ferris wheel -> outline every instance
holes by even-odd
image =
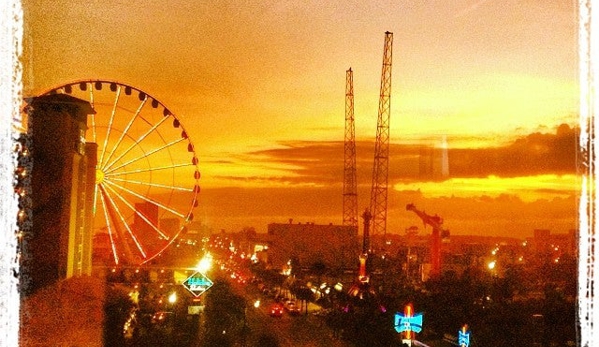
[[[93,235],[106,241],[102,248],[94,243],[94,255],[101,248],[105,251],[104,261],[116,264],[139,265],[147,263],[165,251],[187,228],[187,224],[193,220],[193,210],[198,204],[200,173],[194,147],[182,123],[168,108],[155,98],[140,89],[114,81],[98,80],[85,80],[61,85],[44,94],[64,93],[89,102],[96,113],[88,117],[85,139],[87,144],[86,151],[97,145],[93,209]]]

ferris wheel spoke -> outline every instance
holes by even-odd
[[[125,128],[122,132],[119,138],[115,144],[114,145],[107,159],[106,158],[106,162],[110,161],[112,157],[121,144],[123,139],[130,129],[135,120],[138,118],[147,100],[146,96],[140,103],[136,111]],[[98,166],[101,167],[105,167],[104,162],[100,162]],[[107,150],[107,148],[104,149]]]
[[[127,171],[113,172],[107,173],[105,174],[107,178],[111,178],[117,176],[132,174],[142,173],[147,172],[158,171],[163,170],[174,169],[183,167],[194,166],[192,163],[182,163],[178,164],[175,164],[167,166],[158,167],[152,168],[153,167],[142,169],[133,170]]]
[[[180,138],[173,141],[155,149],[149,152],[135,158],[116,167],[111,168],[111,169],[106,171],[106,173],[110,173],[115,171],[123,167],[133,163],[137,161],[148,157],[163,150],[167,149],[170,147],[175,145],[180,142],[185,140],[184,138]]]
[[[166,240],[169,240],[169,237],[166,235],[155,225],[142,213],[139,211],[128,201],[120,194],[114,190],[111,186],[107,185],[106,188],[107,188],[111,191],[128,207],[138,216],[163,238]]]
[[[106,183],[118,188],[145,201],[150,203],[171,213],[181,218],[186,218],[185,214],[184,214],[173,209],[163,204],[133,191],[125,187],[120,185],[113,182],[106,181]]]
[[[104,214],[105,221],[107,228],[110,241],[113,255],[115,262],[115,264],[119,265],[119,260],[118,253],[116,249],[116,243],[114,239],[114,232],[112,231],[112,227],[109,216],[108,215],[108,210],[106,206],[106,203],[103,194],[100,194],[100,198]]]
[[[116,112],[118,102],[121,92],[121,88],[122,87],[118,86],[116,92],[114,103],[111,114],[108,124],[107,132],[104,141],[104,145],[102,148],[101,155],[99,161],[101,164],[103,161],[104,155],[105,155],[108,142],[113,125],[113,123]]]
[[[94,188],[93,202],[92,206],[93,206],[92,210],[92,214],[95,216],[96,215],[97,207],[98,199],[97,201],[99,190],[99,185],[95,183]]]
[[[198,188],[191,188],[176,186],[165,185],[161,184],[148,182],[144,182],[132,180],[128,180],[117,178],[111,178],[111,181],[117,181],[126,183],[130,183],[150,187],[162,188],[166,189],[190,192],[191,192]]]
[[[109,219],[112,223],[116,235],[117,235],[121,242],[122,249],[124,253],[125,258],[131,263],[135,262],[135,258],[128,243],[122,230],[121,229],[120,224],[118,218],[115,214],[116,211],[108,206],[105,207],[109,207],[106,209]],[[103,195],[109,202],[113,203],[107,191],[105,190],[103,185],[99,185]]]
[[[95,120],[96,114],[91,114],[92,128],[92,142],[96,143],[97,137],[96,124]],[[93,87],[92,89],[90,85],[90,98],[89,96],[91,108],[95,110],[94,98]],[[87,83],[83,84],[83,83],[84,82],[80,83],[80,89],[81,89],[85,86],[86,89],[87,87]]]
[[[108,171],[112,166],[134,148],[139,145],[140,142],[142,141],[159,127],[168,117],[164,117],[153,126],[145,133],[141,136],[126,150],[116,159],[114,160],[110,163],[102,168],[104,171]]]
[[[118,206],[107,191],[105,189],[104,191],[108,200],[117,214],[121,222],[122,222],[126,229],[128,233],[134,242],[137,248],[141,254],[144,259],[147,258],[146,252],[143,249],[143,248],[135,235],[129,226],[120,210]]]

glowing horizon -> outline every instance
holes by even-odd
[[[158,1],[133,0],[125,4],[74,1],[24,0],[24,96],[34,96],[58,85],[84,79],[107,79],[134,86],[156,97],[184,123],[199,159],[200,187],[236,197],[228,202],[206,194],[197,214],[220,229],[242,229],[244,217],[251,223],[311,215],[319,221],[341,214],[342,155],[345,70],[351,67],[354,72],[355,111],[360,190],[369,191],[379,92],[384,31],[394,32],[390,135],[391,152],[389,189],[398,192],[421,191],[421,203],[434,203],[443,196],[470,197],[512,195],[531,205],[539,199],[564,199],[579,192],[575,162],[579,96],[576,7],[572,2],[519,1],[483,2],[470,0],[375,4],[370,2],[318,1],[295,2],[263,1],[234,7],[224,2],[183,1],[174,6]],[[439,154],[445,145],[448,156],[448,173],[439,175]],[[293,194],[315,193],[312,211],[303,206],[307,199],[295,199]],[[252,216],[221,216],[223,210],[254,212]],[[540,224],[552,225],[549,215]],[[390,205],[390,210],[402,211],[401,206]],[[569,218],[576,219],[576,211],[569,211]],[[290,208],[281,211],[278,202]],[[496,209],[506,208],[497,200]],[[405,218],[391,213],[390,218]]]

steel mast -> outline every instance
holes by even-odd
[[[370,212],[372,216],[372,235],[382,236],[386,236],[387,213],[388,187],[389,149],[389,130],[390,108],[391,84],[392,58],[392,48],[393,34],[387,30],[385,36],[383,62],[382,69],[377,127],[375,143],[373,172],[372,177],[372,185],[370,207]]]
[[[343,225],[358,228],[358,213],[357,190],[356,159],[355,131],[354,110],[353,72],[350,67],[346,72],[345,114],[345,127],[344,150],[344,172],[343,195]]]

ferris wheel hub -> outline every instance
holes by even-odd
[[[103,183],[105,175],[103,171],[100,169],[96,169],[95,178],[96,184],[100,184]]]

